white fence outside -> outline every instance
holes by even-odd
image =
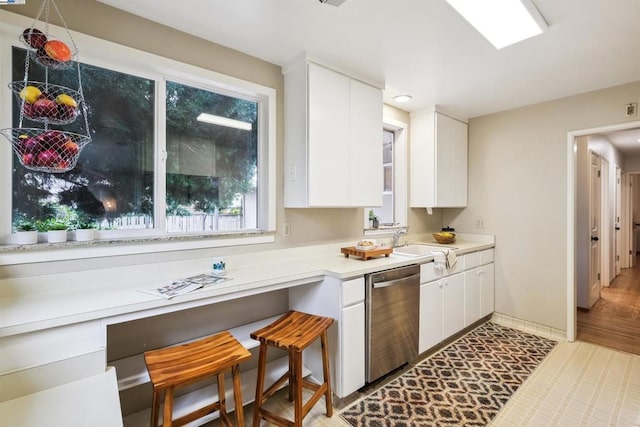
[[[167,216],[167,232],[174,232],[220,231],[235,231],[244,229],[243,218],[242,214],[195,214],[188,216]],[[154,227],[152,217],[144,215],[128,215],[108,220],[104,220],[100,223],[100,227],[104,229],[145,229]]]

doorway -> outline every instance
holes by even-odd
[[[640,121],[632,122],[570,132],[568,133],[567,148],[568,169],[567,180],[567,296],[567,341],[575,341],[577,334],[577,317],[576,310],[578,299],[578,275],[584,275],[589,263],[583,262],[579,265],[580,258],[584,260],[584,253],[579,257],[579,251],[589,247],[590,236],[588,228],[578,228],[577,212],[584,212],[585,206],[580,207],[577,196],[580,191],[585,191],[578,186],[585,184],[584,176],[579,179],[578,172],[578,147],[580,139],[601,134],[640,128]],[[629,250],[629,245],[624,236],[625,224],[624,218],[627,206],[623,206],[619,210],[615,209],[619,197],[624,205],[625,196],[624,191],[616,191],[619,175],[624,180],[624,173],[619,166],[623,164],[622,160],[610,161],[609,169],[617,175],[611,177],[610,182],[607,186],[607,206],[611,209],[610,218],[604,226],[609,228],[607,241],[602,243],[604,247],[608,247],[608,259],[602,260],[602,264],[608,264],[610,273],[606,279],[607,283],[613,278],[618,267],[617,258],[618,253],[623,254]],[[615,231],[616,225],[622,227],[621,234]],[[619,267],[624,268],[624,257],[622,257]],[[588,155],[582,159],[588,163]],[[626,189],[621,181],[621,190]]]

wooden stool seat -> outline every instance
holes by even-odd
[[[220,420],[228,425],[233,425],[226,412],[224,380],[225,372],[231,371],[234,385],[234,395],[237,426],[244,426],[240,377],[239,376],[239,363],[249,359],[252,355],[226,330],[218,334],[180,345],[144,352],[145,361],[153,387],[151,426],[156,427],[158,424],[160,395],[164,393],[163,427],[183,425],[216,411],[220,412]],[[217,376],[218,394],[218,401],[196,410],[175,420],[172,420],[173,404],[175,388],[187,385],[213,376]]]
[[[332,402],[330,380],[327,337],[327,330],[333,323],[335,319],[317,316],[292,310],[269,325],[254,332],[249,336],[260,342],[256,396],[254,404],[253,426],[258,427],[261,419],[283,426],[302,426],[302,420],[319,399],[324,395],[326,404],[326,413],[328,417],[332,416]],[[316,384],[302,378],[302,351],[319,337],[321,341],[323,365],[323,384]],[[264,392],[264,380],[268,345],[288,351],[289,370],[282,376]],[[289,400],[294,402],[294,421],[290,421],[263,408],[264,401],[279,389],[287,380],[289,385]],[[310,389],[315,392],[303,406],[302,398],[302,387]]]

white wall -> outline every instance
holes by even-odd
[[[459,230],[482,231],[496,235],[495,261],[496,297],[496,312],[565,330],[567,315],[567,257],[566,250],[567,228],[567,132],[626,122],[637,121],[637,117],[625,118],[625,104],[640,100],[640,81],[632,83],[471,119],[469,123],[469,206],[460,212],[445,211],[442,223],[450,223]],[[474,219],[483,217],[486,229],[481,230],[474,229]]]

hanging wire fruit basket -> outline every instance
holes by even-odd
[[[22,164],[28,169],[41,172],[58,173],[67,172],[76,166],[82,148],[90,142],[90,137],[81,134],[58,130],[47,130],[40,128],[14,128],[0,130],[3,135],[11,141],[13,150]]]
[[[17,98],[20,105],[22,115],[27,118],[34,121],[59,125],[69,124],[75,121],[80,112],[79,106],[84,102],[83,96],[77,91],[67,87],[34,81],[18,81],[8,84],[12,90]]]
[[[45,0],[31,27],[24,30],[19,39],[27,48],[32,59],[41,65],[53,69],[66,69],[72,67],[77,55],[78,49],[56,4],[54,0]],[[51,34],[49,26],[50,7],[52,4],[66,30],[66,37],[59,37]],[[40,19],[43,13],[45,14],[44,21]],[[39,25],[44,23],[44,27]]]
[[[80,64],[77,60],[77,47],[61,14],[54,0],[43,0],[40,10],[30,28],[25,29],[18,38],[24,43],[28,51],[25,57],[25,71],[23,81],[15,81],[8,84],[17,98],[19,111],[18,127],[14,128],[1,129],[0,133],[9,140],[20,163],[26,168],[34,171],[52,173],[62,173],[70,171],[76,166],[81,150],[91,141],[87,115],[87,108],[82,89]],[[49,83],[49,69],[57,70],[69,68],[76,65],[78,89]],[[67,34],[66,38],[54,37],[49,32],[49,18],[52,5],[55,9]],[[84,119],[84,134],[66,131],[61,129],[52,129],[50,125],[63,126],[73,122],[81,115]],[[43,82],[29,79],[30,59],[44,67],[45,77]],[[43,127],[23,127],[24,118],[35,122],[42,123]],[[44,20],[40,19],[44,12]]]

